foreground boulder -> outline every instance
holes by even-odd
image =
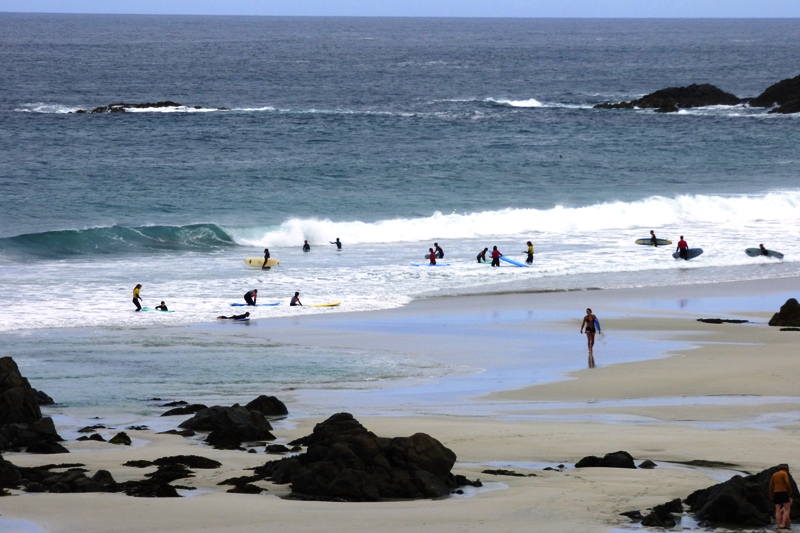
[[[27,379],[21,376],[17,365],[11,357],[1,357],[0,362],[0,450],[19,450],[26,449],[32,453],[65,453],[69,451],[56,443],[63,440],[57,433],[51,418],[42,416],[36,391],[30,385]]]
[[[748,104],[753,107],[763,107],[767,108],[777,106],[769,112],[787,114],[800,112],[800,75],[790,79],[785,79],[769,87],[756,98],[749,99]]]
[[[597,467],[616,468],[625,468],[634,469],[636,468],[633,457],[628,452],[622,451],[619,451],[607,454],[602,458],[594,456],[589,456],[585,457],[575,464],[575,468]]]
[[[800,304],[795,298],[789,298],[780,309],[778,313],[775,313],[769,322],[769,326],[794,327],[800,327]]]
[[[252,411],[238,405],[229,407],[215,406],[199,411],[191,418],[181,423],[179,427],[186,429],[211,432],[206,441],[219,449],[237,449],[244,442],[275,440],[275,436],[270,431],[272,427],[264,415],[258,411]]]
[[[383,438],[377,436],[365,428],[349,413],[339,413],[316,425],[312,434],[290,443],[309,446],[304,454],[269,462],[255,470],[256,475],[268,477],[277,484],[291,483],[293,495],[312,499],[355,501],[376,501],[382,499],[411,499],[444,497],[460,485],[451,471],[456,459],[456,454],[428,434],[418,433],[408,437]],[[462,484],[469,482],[462,478]]]
[[[754,475],[746,476],[735,476],[726,482],[693,492],[684,501],[696,515],[698,519],[711,524],[730,524],[748,527],[761,527],[769,525],[774,511],[774,506],[769,497],[769,483],[772,476],[780,467],[776,466]],[[800,517],[800,507],[795,499],[791,509],[792,518]],[[795,481],[789,477],[795,494],[799,494]]]
[[[686,87],[673,87],[664,89],[648,94],[641,98],[628,102],[596,104],[593,108],[612,109],[622,109],[643,108],[655,109],[660,112],[676,112],[680,109],[718,105],[736,105],[742,102],[740,98],[709,84],[693,84]]]

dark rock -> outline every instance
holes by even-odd
[[[160,466],[169,465],[183,465],[190,468],[203,469],[215,469],[223,466],[220,462],[205,457],[193,455],[180,455],[176,456],[170,456],[157,459],[152,463]]]
[[[164,434],[177,435],[185,437],[190,437],[196,435],[196,433],[192,430],[178,430],[172,429],[174,430],[163,431],[165,432],[160,432],[157,434]]]
[[[145,474],[145,477],[150,478],[151,481],[157,484],[165,484],[178,479],[182,479],[194,477],[194,473],[185,466],[181,464],[168,464],[159,466],[157,470],[153,472]]]
[[[778,313],[775,313],[769,322],[769,326],[794,327],[800,327],[800,303],[794,298],[789,298],[780,309]]]
[[[780,331],[800,331],[800,328],[792,327],[788,327],[790,328],[780,328]]]
[[[245,406],[248,410],[261,412],[264,415],[270,417],[284,416],[288,414],[288,410],[283,402],[273,396],[262,395],[249,403]]]
[[[718,105],[737,105],[743,101],[731,93],[725,92],[711,84],[693,84],[686,87],[672,87],[656,91],[641,98],[628,102],[596,104],[593,108],[610,109],[618,109],[645,108],[654,109],[659,112],[676,112],[680,109]]]
[[[175,488],[167,483],[158,483],[147,481],[129,481],[121,484],[123,490],[127,495],[137,497],[180,497]]]
[[[643,461],[638,467],[638,468],[643,469],[653,469],[657,467],[657,464],[652,461],[648,459],[648,460]]]
[[[214,430],[206,437],[205,442],[217,449],[228,450],[239,450],[243,449],[242,444],[242,440],[243,440],[235,428],[224,428],[222,429]]]
[[[312,434],[291,443],[309,446],[304,454],[269,462],[253,471],[256,475],[269,476],[275,484],[291,483],[293,495],[335,501],[374,501],[385,498],[396,499],[432,498],[445,496],[458,486],[455,478],[450,471],[455,463],[456,455],[435,439],[420,432],[409,437],[382,438],[371,433],[348,413],[339,413],[316,425]]]
[[[106,442],[106,441],[100,434],[96,433],[93,434],[88,436],[82,436],[77,439],[79,441],[87,441],[89,440],[101,442]]]
[[[27,453],[38,454],[48,454],[69,453],[69,450],[60,444],[56,442],[42,440],[40,441],[31,443],[26,450]]]
[[[34,493],[41,493],[46,491],[46,487],[42,484],[38,482],[31,482],[24,488],[25,492]]]
[[[481,472],[485,474],[496,475],[508,476],[519,477],[526,477],[525,474],[518,473],[514,471],[502,469],[486,469]]]
[[[253,494],[260,494],[266,491],[266,489],[263,489],[255,485],[249,484],[245,484],[241,485],[238,485],[231,489],[226,492],[230,493]]]
[[[710,460],[691,460],[689,461],[673,461],[674,463],[679,464],[690,466],[700,467],[705,468],[737,468],[739,465],[732,463]]]
[[[79,433],[91,433],[95,432],[96,429],[106,429],[106,427],[102,425],[96,425],[92,426],[87,426],[78,430]]]
[[[149,430],[149,427],[145,425],[132,425],[134,426],[130,426],[126,427],[127,430],[138,431],[145,431]]]
[[[37,398],[27,379],[22,377],[16,364],[11,357],[0,357],[0,425],[11,424],[31,424],[42,418],[41,412]]]
[[[748,527],[761,527],[769,525],[774,511],[774,506],[770,500],[768,490],[771,477],[778,470],[776,466],[756,474],[744,477],[738,475],[723,483],[693,492],[684,502],[699,519],[710,524],[732,524]],[[791,516],[797,516],[800,511],[797,504],[793,502]],[[793,493],[798,494],[796,484],[790,476]]]
[[[94,476],[92,476],[92,480],[104,486],[110,486],[116,484],[116,483],[112,475],[106,470],[101,469],[96,472]]]
[[[283,445],[277,444],[267,445],[265,448],[265,452],[271,454],[281,454],[290,452],[289,448]]]
[[[166,412],[161,415],[162,417],[167,416],[184,415],[193,414],[208,408],[208,407],[202,404],[193,404],[182,407],[177,407]]]
[[[161,101],[163,102],[149,103],[139,103],[135,104],[125,103],[116,103],[97,107],[91,110],[90,113],[121,113],[130,108],[136,109],[151,108],[176,107],[181,107],[181,104],[170,101]]]
[[[748,320],[736,319],[707,318],[701,318],[696,320],[705,323],[715,324],[730,323],[735,324],[739,324],[748,323]]]
[[[254,475],[252,476],[242,476],[228,479],[218,483],[219,486],[224,485],[241,485],[246,484],[265,479],[265,476]]]
[[[639,521],[643,519],[643,516],[639,510],[634,510],[636,511],[629,511],[620,513],[620,515],[625,516],[631,519],[632,520]]]
[[[130,460],[123,464],[123,466],[138,468],[145,468],[153,465],[154,463],[150,461],[144,460]]]
[[[635,469],[634,458],[628,453],[624,451],[617,451],[617,452],[606,454],[602,459],[595,456],[589,456],[585,457],[575,464],[575,468],[597,467],[616,468],[626,468]]]
[[[272,428],[265,416],[257,411],[251,411],[243,407],[236,405],[231,407],[214,406],[197,412],[194,417],[181,423],[179,427],[188,429],[213,432],[205,440],[214,446],[223,449],[238,449],[242,442],[250,442],[260,440],[275,440],[274,435],[270,432]]]
[[[162,407],[175,407],[188,405],[188,402],[184,401],[180,400],[182,401],[173,401],[162,405]]]
[[[769,87],[757,97],[748,100],[750,107],[762,107],[766,108],[777,106],[771,113],[793,113],[800,112],[800,74],[796,77],[782,80]]]
[[[51,397],[45,393],[36,389],[32,389],[39,405],[54,405],[55,401]]]
[[[110,444],[131,446],[131,440],[129,436],[124,432],[120,432],[108,441]]]

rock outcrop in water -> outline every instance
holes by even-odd
[[[21,376],[17,365],[11,357],[1,357],[0,362],[0,450],[25,450],[31,453],[68,453],[68,450],[57,443],[63,440],[57,433],[51,418],[42,416],[36,391],[32,389],[27,379]]]
[[[785,79],[769,87],[762,93],[758,97],[748,100],[749,105],[753,107],[764,107],[766,108],[776,106],[770,113],[777,113],[788,114],[800,112],[800,75],[790,79]]]
[[[377,501],[383,499],[413,499],[442,497],[448,495],[460,485],[473,484],[461,476],[454,476],[451,471],[456,459],[456,454],[428,434],[418,433],[408,437],[382,438],[370,432],[348,413],[339,413],[316,425],[312,434],[291,443],[309,447],[304,454],[269,462],[255,470],[256,475],[269,477],[277,484],[291,483],[293,495],[297,497],[338,501]]]
[[[205,109],[228,110],[228,108],[221,107],[217,108],[205,108],[201,106],[188,106],[172,101],[162,101],[153,103],[115,103],[103,106],[96,107],[88,111],[81,109],[74,112],[78,114],[84,114],[89,113],[94,114],[117,113],[124,113],[127,109],[174,108],[180,108],[189,107],[192,109],[201,110]]]
[[[791,298],[780,308],[779,312],[775,313],[769,322],[769,326],[794,327],[800,327],[800,304],[795,298]]]

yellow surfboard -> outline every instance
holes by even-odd
[[[259,268],[264,266],[264,257],[256,257],[254,258],[249,258],[244,260],[244,263],[248,265],[248,266],[259,267]],[[273,267],[279,265],[280,261],[273,258],[267,259],[267,267]]]
[[[309,307],[333,307],[338,306],[342,303],[341,301],[337,301],[337,302],[314,304],[309,305]]]

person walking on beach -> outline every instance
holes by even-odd
[[[332,244],[336,244],[338,250],[341,250],[342,248],[342,244],[339,238],[337,237],[335,241],[336,242],[329,242]]]
[[[499,267],[500,265],[500,258],[502,254],[497,248],[497,246],[493,246],[493,251],[492,249],[491,255],[492,259],[491,264],[492,267]]]
[[[527,255],[526,262],[527,264],[531,264],[533,263],[534,255],[534,248],[531,241],[527,241]]]
[[[789,468],[787,464],[780,464],[777,471],[771,476],[769,487],[769,495],[775,505],[775,517],[777,529],[791,529],[790,513],[792,502],[793,492],[789,474],[788,472]]]
[[[678,252],[681,259],[688,260],[688,243],[684,240],[684,236],[681,234],[677,247],[676,251]]]
[[[270,258],[270,253],[267,247],[264,250],[264,262],[262,268],[263,269],[267,269],[271,268],[268,265],[268,261]]]
[[[433,249],[434,248],[429,248],[429,255],[428,253],[429,260],[429,264],[432,265],[436,265],[436,254]]]
[[[290,306],[302,306],[302,304],[300,300],[299,299],[299,292],[295,292],[295,293],[292,299],[291,298]]]
[[[254,306],[256,305],[257,295],[257,289],[254,289],[244,294],[244,298],[247,305],[250,306]]]
[[[307,240],[305,240],[304,243],[303,248],[303,252],[310,252],[311,249],[309,244]]]
[[[595,366],[593,355],[593,349],[596,331],[595,324],[596,317],[592,312],[591,308],[586,308],[586,315],[583,319],[580,330],[581,335],[586,332],[588,348],[588,360],[589,368],[594,368]]]
[[[436,259],[440,259],[444,258],[444,254],[443,249],[437,244],[439,243],[434,243],[434,246],[436,254]]]
[[[486,254],[488,251],[488,247],[485,247],[477,256],[477,262],[480,263],[485,263],[486,261]]]
[[[133,296],[132,300],[134,304],[136,307],[135,311],[141,311],[141,306],[139,302],[142,300],[140,296],[140,291],[142,287],[142,285],[141,284],[137,284],[133,290]]]

